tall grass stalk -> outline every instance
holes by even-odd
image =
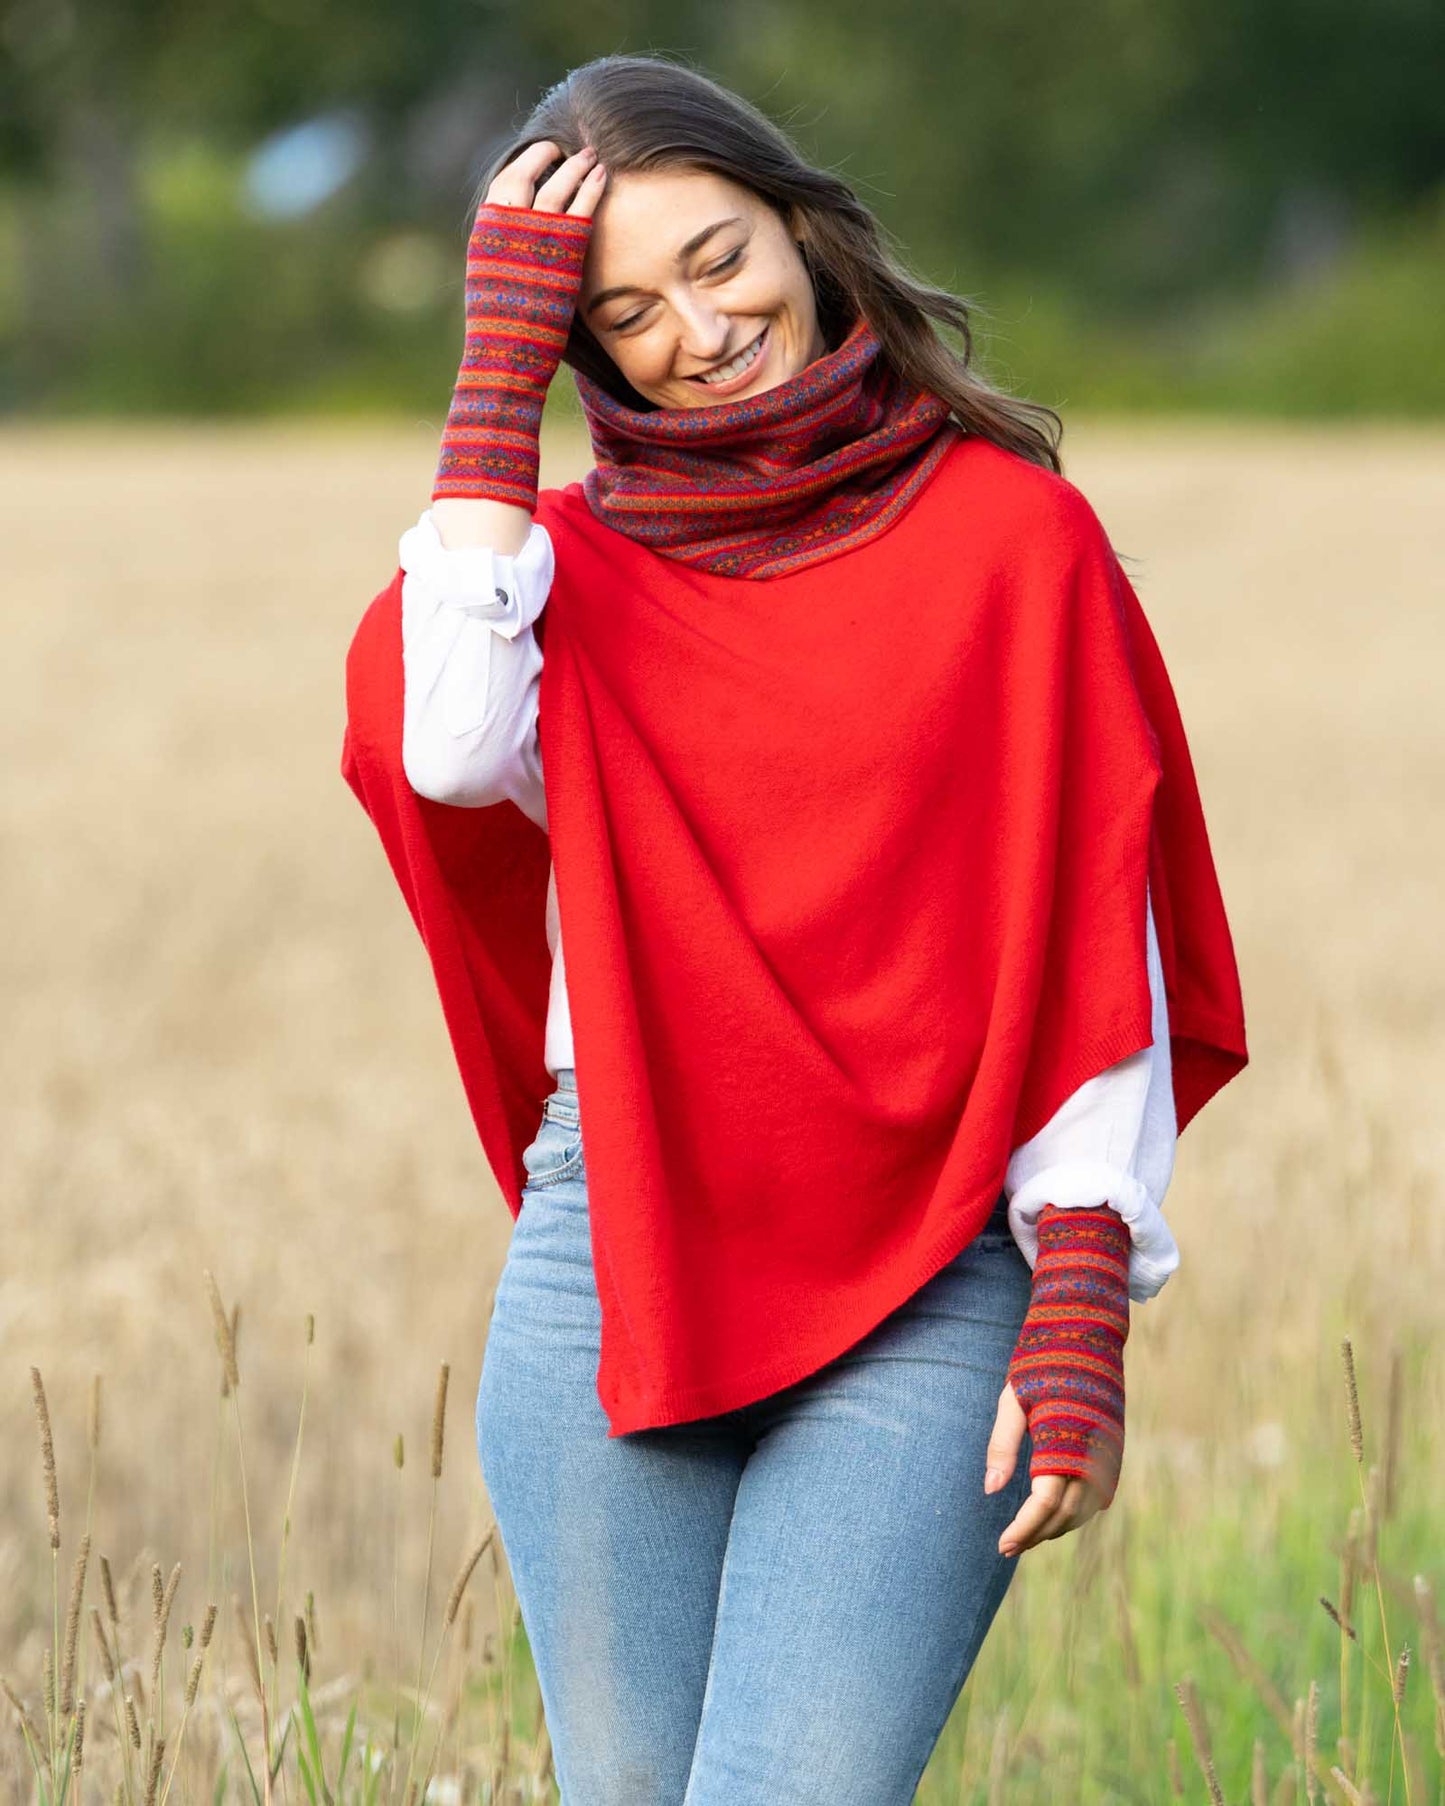
[[[208,1269],[204,1275],[210,1297],[218,1347],[232,1404],[244,1519],[248,1569],[252,1601],[252,1635],[255,1640],[256,1673],[262,1718],[263,1761],[262,1776],[264,1806],[273,1806],[270,1716],[265,1686],[260,1683],[261,1650],[260,1607],[239,1395],[240,1380],[233,1329],[224,1307],[216,1281]],[[148,1780],[148,1788],[154,1792],[155,1774]]]

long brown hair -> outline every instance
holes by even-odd
[[[862,313],[877,334],[887,359],[903,377],[943,398],[964,429],[1060,473],[1061,418],[1049,407],[1001,393],[972,369],[973,345],[969,306],[962,298],[914,278],[890,249],[880,222],[840,177],[807,164],[789,137],[753,104],[690,66],[661,56],[608,55],[578,66],[543,95],[514,139],[495,155],[471,202],[473,214],[499,170],[534,142],[552,141],[566,157],[591,144],[611,174],[684,167],[708,170],[750,189],[802,232],[824,338],[831,348],[841,341],[856,314]],[[645,410],[654,405],[635,392],[578,314],[574,319],[563,359],[625,405]],[[961,353],[940,336],[939,325],[953,329],[962,341]]]

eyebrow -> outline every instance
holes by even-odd
[[[681,267],[692,256],[716,233],[732,225],[743,225],[747,223],[742,216],[730,216],[713,223],[695,234],[680,247],[673,260],[676,266]],[[588,303],[585,312],[591,314],[604,303],[620,296],[639,292],[634,285],[616,285],[601,292]]]

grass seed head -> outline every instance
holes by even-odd
[[[73,1712],[75,1700],[74,1687],[80,1624],[91,1540],[88,1532],[83,1534],[74,1565],[71,1590],[68,1603],[63,1647],[60,1686],[60,1714],[67,1718]]]
[[[116,1678],[116,1671],[98,1607],[92,1607],[90,1614],[94,1637],[99,1652],[102,1669],[107,1683],[113,1686]]]
[[[449,1379],[449,1364],[445,1362],[440,1364],[435,1397],[431,1436],[431,1473],[434,1480],[441,1477],[443,1465],[445,1412]]]
[[[157,1738],[152,1751],[144,1798],[144,1806],[155,1806],[159,1781],[166,1744],[165,1738]]]
[[[1212,1806],[1225,1806],[1224,1798],[1215,1770],[1207,1724],[1193,1678],[1187,1677],[1174,1687],[1189,1730],[1197,1761],[1209,1792]]]
[[[491,1542],[495,1531],[495,1524],[487,1530],[463,1565],[455,1580],[448,1599],[444,1617],[444,1627],[449,1627],[454,1623],[465,1591],[475,1568]]]
[[[1319,1602],[1331,1619],[1341,1631],[1353,1641],[1358,1642],[1358,1636],[1352,1624],[1344,1618],[1335,1605],[1326,1596],[1320,1595]]]
[[[42,1377],[38,1368],[33,1365],[30,1369],[35,1408],[41,1444],[42,1467],[51,1550],[58,1550],[60,1546],[60,1508],[56,1465],[50,1416]]]
[[[1352,1450],[1357,1464],[1363,1463],[1363,1437],[1354,1354],[1351,1340],[1347,1337],[1342,1340],[1341,1351],[1344,1365],[1349,1432]]]
[[[0,1674],[0,1690],[14,1711],[18,1722],[23,1728],[33,1747],[40,1752],[48,1769],[49,1764],[48,1743],[36,1726],[28,1710],[6,1677]]]
[[[152,1678],[152,1694],[158,1691],[161,1664],[170,1616],[181,1573],[181,1564],[176,1563],[160,1593],[155,1612]],[[158,1566],[154,1571],[153,1580],[160,1575]]]
[[[100,1564],[104,1596],[109,1620],[112,1626],[119,1628],[119,1613],[110,1565],[106,1555],[101,1555]]]
[[[212,1310],[216,1344],[221,1359],[226,1389],[239,1388],[239,1375],[236,1352],[236,1322],[226,1314],[217,1284],[210,1270],[206,1268],[204,1275]]]

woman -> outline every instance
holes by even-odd
[[[431,498],[350,649],[344,773],[376,824],[429,951],[476,1126],[516,1224],[492,1314],[477,1406],[478,1449],[536,1661],[563,1797],[573,1806],[908,1802],[1023,1550],[1076,1527],[1111,1500],[1120,1467],[1128,1301],[1153,1295],[1178,1259],[1160,1210],[1178,1130],[1247,1061],[1236,969],[1182,726],[1154,639],[1092,509],[1061,474],[1049,411],[994,393],[969,369],[966,308],[901,271],[859,200],[737,96],[667,60],[612,57],[582,67],[546,95],[487,183],[468,247],[467,339]],[[597,460],[583,483],[537,490],[541,400],[560,360],[574,369]]]

